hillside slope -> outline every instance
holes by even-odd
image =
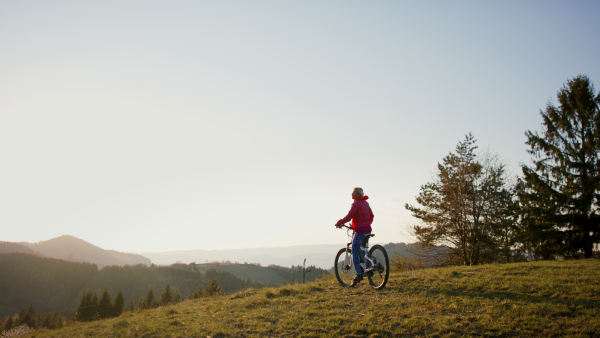
[[[176,305],[136,312],[128,312],[117,318],[89,323],[77,323],[56,331],[37,331],[36,337],[57,336],[81,337],[88,336],[224,337],[305,336],[389,337],[402,336],[573,336],[600,337],[600,260],[583,260],[578,261],[555,261],[431,269],[393,274],[387,287],[380,291],[373,290],[364,283],[355,288],[341,288],[333,276],[309,284],[255,290],[251,289],[231,295],[185,301]]]
[[[90,289],[100,295],[106,287],[113,297],[121,289],[127,305],[130,301],[138,302],[140,298],[145,297],[150,288],[160,294],[167,284],[185,297],[206,286],[206,282],[213,279],[228,293],[240,290],[250,286],[277,285],[300,283],[303,276],[296,270],[280,267],[261,267],[253,265],[219,264],[158,266],[137,265],[133,266],[108,266],[99,271],[95,264],[73,262],[29,254],[13,253],[0,253],[0,319],[6,315],[13,315],[33,303],[38,313],[50,313],[56,310],[68,317],[73,315],[85,290]],[[313,281],[327,272],[319,269],[315,269],[306,275],[306,281]]]

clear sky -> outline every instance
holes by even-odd
[[[540,112],[569,78],[585,73],[600,88],[600,1],[86,1],[0,1],[0,240],[38,242],[68,233],[106,249],[141,252],[186,249],[214,249],[344,243],[346,234],[332,226],[350,210],[352,187],[363,186],[375,215],[374,232],[379,243],[413,241],[406,229],[412,220],[403,203],[413,203],[421,185],[432,180],[437,164],[471,131],[482,149],[487,148],[501,156],[515,176],[521,162],[529,163],[524,131],[540,129]]]

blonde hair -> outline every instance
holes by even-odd
[[[364,193],[362,188],[358,187],[355,187],[354,190],[354,192],[357,192],[360,196],[361,198],[364,197]]]

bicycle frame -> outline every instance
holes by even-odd
[[[359,248],[359,257],[363,258],[363,262],[360,263],[363,271],[365,273],[372,271],[376,265],[376,262],[369,256],[368,251],[368,242],[369,238],[366,238],[365,241],[367,246],[361,244]],[[352,241],[350,241],[346,247],[346,254],[345,261],[348,261],[348,255],[351,251]],[[348,229],[353,231],[352,236],[348,235],[351,239],[355,233],[353,229],[346,225],[341,226]],[[350,261],[349,268],[353,268],[354,262],[350,255]],[[370,268],[366,269],[366,261],[370,262]]]
[[[369,262],[371,267],[367,269],[366,266],[366,262],[360,263],[362,267],[364,272],[367,272],[372,271],[375,265],[375,261],[368,255],[368,247],[362,245],[358,248],[361,252],[358,256]],[[352,243],[351,242],[347,244],[345,260],[350,262],[349,266],[351,269],[354,265],[354,262],[351,254],[349,254],[351,251],[351,247]]]

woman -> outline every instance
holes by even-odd
[[[352,220],[352,228],[354,231],[352,242],[352,256],[357,275],[352,281],[351,286],[354,286],[360,282],[363,278],[363,272],[360,263],[359,253],[364,255],[364,253],[360,253],[360,247],[365,239],[366,235],[370,234],[372,230],[371,225],[374,219],[374,215],[367,201],[368,196],[364,195],[363,189],[358,187],[353,189],[352,196],[354,201],[348,214],[336,223],[336,227],[340,227],[345,223]]]

